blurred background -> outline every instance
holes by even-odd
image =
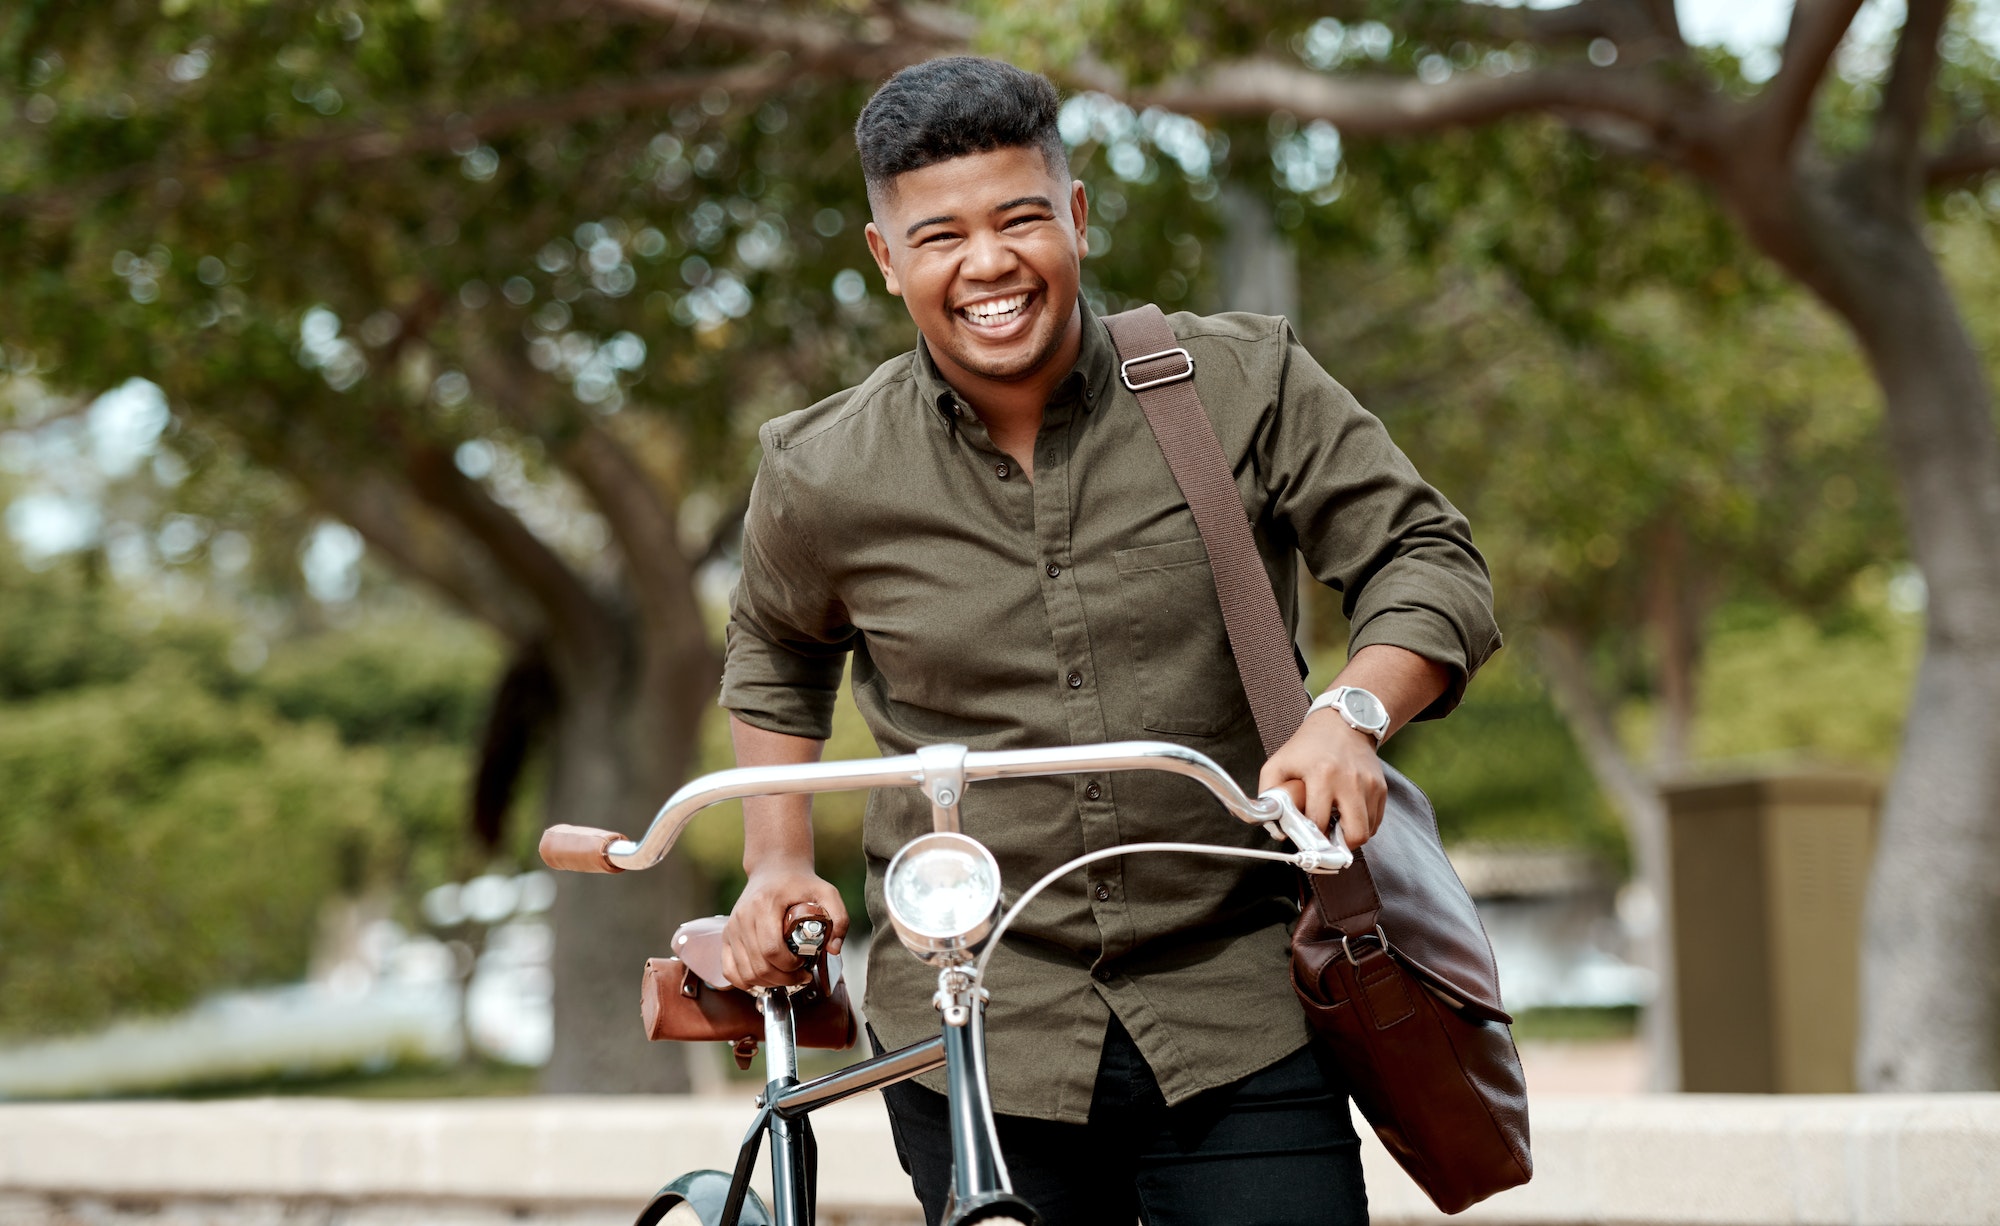
[[[1400,735],[1388,756],[1426,788],[1499,948],[1505,992],[1550,1084],[1602,1089],[1991,1089],[2000,1086],[2000,903],[1951,886],[2000,871],[2000,469],[1988,375],[2000,349],[1999,4],[1715,4],[1593,0],[1566,7],[1334,2],[706,3],[678,0],[34,0],[0,20],[0,1098],[301,1092],[411,1095],[714,1088],[723,1055],[645,1047],[632,1023],[636,969],[680,919],[727,909],[742,881],[733,813],[698,823],[679,867],[639,878],[554,881],[532,854],[547,821],[637,828],[679,781],[730,764],[714,683],[759,423],[853,384],[915,337],[869,262],[851,122],[874,85],[900,64],[972,48],[1048,71],[1063,89],[1062,134],[1094,208],[1084,291],[1096,308],[1281,312],[1475,526],[1510,642],[1452,719]],[[1687,992],[1699,1015],[1765,992],[1764,1065],[1717,1069],[1678,1019]],[[819,804],[821,870],[858,899],[860,797]],[[1750,874],[1726,892],[1771,930],[1697,931],[1674,918],[1733,866]],[[1301,637],[1321,684],[1346,641],[1337,597],[1316,592]],[[1801,1012],[1846,1020],[1813,1073],[1784,1052]],[[1870,951],[1859,919],[1872,872],[1877,919],[1925,934],[1916,955]],[[1917,1020],[1861,1006],[1914,973]],[[845,703],[830,757],[875,752]],[[1856,1063],[1873,1028],[1913,1055]],[[1832,980],[1832,1004],[1782,994],[1798,978]]]

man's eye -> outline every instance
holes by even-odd
[[[923,236],[918,241],[919,246],[931,244],[935,242],[952,239],[959,237],[953,232],[934,232]]]
[[[1024,215],[1007,220],[1005,228],[1013,228],[1020,225],[1033,222],[1044,221],[1050,219],[1045,215]]]

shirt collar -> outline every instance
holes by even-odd
[[[1077,362],[1069,377],[1059,384],[1052,397],[1052,403],[1081,392],[1082,407],[1089,412],[1105,397],[1118,365],[1116,352],[1106,327],[1087,302],[1080,297],[1077,306],[1082,322],[1081,344]],[[963,410],[955,393],[938,369],[920,333],[915,350],[915,381],[923,402],[931,407],[945,424],[950,425]]]

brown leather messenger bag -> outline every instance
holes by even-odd
[[[1490,945],[1472,901],[1445,855],[1429,801],[1407,778],[1384,764],[1388,790],[1384,822],[1351,867],[1335,875],[1302,876],[1303,910],[1292,936],[1294,986],[1312,1025],[1323,1036],[1355,1100],[1385,1146],[1441,1210],[1451,1214],[1531,1178],[1526,1091]],[[1270,582],[1253,543],[1248,516],[1196,387],[1193,360],[1157,307],[1149,305],[1105,319],[1121,359],[1120,378],[1133,390],[1197,525],[1209,559],[1225,627],[1267,756],[1299,729],[1309,702]]]

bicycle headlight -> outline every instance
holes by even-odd
[[[885,879],[886,901],[896,935],[909,950],[928,963],[947,963],[966,960],[991,932],[1000,901],[1000,872],[992,854],[979,842],[959,833],[939,832],[923,835],[904,846],[890,862]]]

